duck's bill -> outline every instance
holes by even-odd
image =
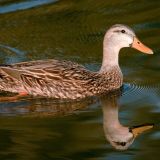
[[[150,48],[146,46],[137,39],[139,38],[134,37],[133,42],[131,46],[131,47],[136,49],[144,53],[149,54],[153,54],[152,48],[151,50]]]
[[[148,130],[153,128],[154,126],[154,124],[145,124],[143,125],[136,126],[129,128],[129,129],[132,134],[133,132],[134,137],[136,137],[142,133]]]

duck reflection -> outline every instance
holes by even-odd
[[[75,111],[80,110],[86,110],[90,105],[94,105],[99,100],[96,97],[94,98],[84,99],[83,101],[71,102],[60,102],[62,103],[52,100],[54,99],[25,99],[21,101],[16,101],[13,103],[0,103],[0,114],[7,115],[14,115],[12,116],[18,115],[22,115],[28,117],[42,117],[49,116],[53,117],[60,116],[64,116],[69,115],[75,113]],[[99,98],[102,105],[103,115],[103,125],[105,136],[106,138],[115,149],[122,150],[126,150],[133,142],[138,135],[152,128],[153,128],[153,124],[147,124],[136,126],[130,127],[124,126],[120,123],[118,115],[118,108],[119,110],[118,101],[119,97],[121,93],[120,91],[116,91],[109,94],[104,95],[100,97]]]
[[[136,137],[145,131],[149,130],[149,129],[153,128],[153,124],[145,124],[137,126],[129,127],[123,126],[120,122],[118,116],[118,107],[119,109],[118,103],[118,99],[120,92],[115,92],[108,95],[101,97],[102,108],[103,112],[103,125],[105,136],[106,138],[113,147],[118,150],[126,150],[132,144]]]
[[[49,116],[56,117],[69,115],[75,113],[75,111],[79,110],[83,110],[87,108],[91,105],[95,103],[97,100],[98,99],[93,99],[87,98],[82,101],[58,101],[53,99],[41,98],[33,99],[35,98],[30,97],[26,98],[25,96],[25,99],[20,99],[12,101],[6,102],[0,102],[0,115],[9,116],[7,115],[14,116],[19,115],[27,117],[47,117]],[[3,99],[6,97],[2,97]],[[1,96],[0,98],[1,100]]]

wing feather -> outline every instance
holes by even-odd
[[[5,67],[1,67],[2,71],[4,72],[12,78],[13,78],[19,81],[23,82],[23,85],[27,85],[29,87],[40,87],[40,88],[58,82],[62,82],[64,85],[70,83],[76,87],[78,87],[76,84],[80,85],[80,86],[84,84],[89,83],[90,79],[94,77],[96,73],[93,73],[87,70],[81,65],[69,61],[49,60],[44,61],[40,60],[38,61],[24,62],[15,64],[11,66]]]

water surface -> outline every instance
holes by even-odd
[[[118,108],[118,119],[121,124],[128,127],[148,123],[154,123],[155,127],[148,131],[137,137],[127,150],[123,151],[116,150],[107,140],[105,135],[103,117],[103,106],[100,98],[88,99],[82,102],[66,103],[58,103],[50,99],[25,98],[17,101],[0,103],[0,135],[1,139],[0,148],[0,159],[8,160],[9,159],[22,160],[35,159],[47,160],[51,159],[60,160],[72,159],[95,160],[108,160],[131,159],[136,160],[159,159],[160,137],[159,127],[160,117],[160,76],[159,72],[160,66],[160,50],[159,46],[160,38],[160,6],[160,2],[155,0],[151,1],[125,0],[123,2],[118,0],[106,1],[83,0],[79,1],[71,0],[45,0],[32,0],[0,0],[0,63],[12,63],[31,60],[51,58],[71,60],[82,64],[91,70],[96,71],[100,68],[102,57],[102,43],[104,34],[107,28],[114,24],[119,23],[127,24],[133,28],[140,40],[153,49],[155,54],[151,56],[142,54],[135,50],[129,48],[123,49],[120,54],[120,64],[124,77],[124,86],[121,94],[115,98]],[[5,96],[2,92],[1,97]]]

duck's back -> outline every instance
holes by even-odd
[[[91,72],[81,65],[69,61],[49,60],[38,60],[40,61],[35,61],[18,63],[6,66],[0,66],[0,89],[5,91],[16,92],[26,92],[32,95],[36,95],[56,98],[65,99],[72,99],[83,98],[89,96],[93,96],[93,95],[102,93],[109,90],[114,89],[115,85],[114,79],[116,78],[114,73],[110,73],[101,74],[97,72]]]
[[[81,98],[92,95],[91,89],[92,81],[94,81],[96,77],[100,77],[98,73],[91,72],[86,69],[81,65],[69,61],[49,60],[38,60],[40,61],[35,61],[18,63],[10,65],[5,65],[0,67],[0,89],[5,91],[16,92],[26,92],[32,95],[37,95],[50,97],[57,98],[63,98],[72,99]]]

